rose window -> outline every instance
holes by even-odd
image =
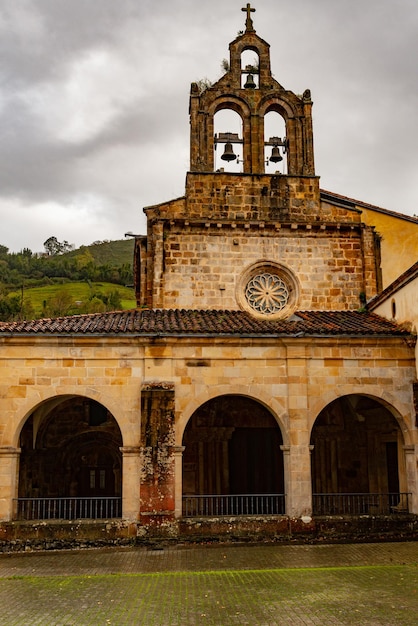
[[[269,273],[262,273],[254,276],[247,284],[245,291],[245,298],[251,308],[256,311],[263,314],[273,314],[279,312],[287,305],[289,298],[289,291],[284,281],[279,276]]]

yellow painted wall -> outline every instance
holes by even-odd
[[[402,217],[397,217],[393,214],[376,211],[372,208],[359,207],[362,212],[361,218],[363,222],[371,226],[375,226],[376,232],[382,236],[382,240],[381,245],[383,289],[390,284],[418,260],[418,221],[411,221]]]

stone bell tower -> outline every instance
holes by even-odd
[[[265,145],[270,145],[274,148],[282,147],[287,157],[287,175],[292,176],[315,176],[314,166],[312,120],[311,114],[312,104],[310,93],[307,89],[302,97],[284,89],[272,76],[270,64],[270,46],[256,34],[250,14],[253,10],[248,3],[247,10],[246,30],[229,45],[230,54],[229,69],[221,79],[211,87],[200,93],[198,83],[193,83],[191,87],[190,104],[191,137],[190,150],[190,172],[209,172],[214,170],[214,149],[219,142],[243,144],[243,174],[264,174],[266,170]],[[242,137],[227,132],[216,135],[214,129],[214,117],[218,111],[228,109],[236,112],[242,120],[243,133]],[[265,116],[270,112],[276,112],[285,122],[285,138],[277,137],[265,138],[264,125]],[[245,64],[243,54],[247,51],[252,51],[255,60],[255,64]],[[279,153],[276,149],[276,159]]]
[[[373,235],[360,223],[360,213],[321,201],[319,182],[314,166],[311,95],[308,89],[301,96],[287,90],[272,76],[270,64],[270,45],[256,34],[251,16],[255,10],[249,4],[242,10],[246,13],[245,30],[229,46],[230,60],[224,63],[226,72],[217,82],[208,86],[192,82],[190,97],[190,171],[186,174],[186,196],[144,209],[147,217],[147,237],[138,238],[136,244],[136,286],[138,306],[154,308],[222,309],[245,310],[256,317],[272,319],[289,317],[296,309],[346,309],[359,307],[359,293],[372,292],[377,282],[373,254]]]

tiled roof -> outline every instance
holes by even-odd
[[[81,335],[127,335],[150,336],[298,336],[331,336],[346,335],[377,336],[400,336],[410,334],[406,330],[396,324],[374,314],[356,311],[306,311],[298,312],[289,319],[273,321],[258,319],[243,311],[211,310],[194,310],[137,309],[127,311],[79,315],[58,318],[0,323],[0,335],[52,335],[56,336]]]

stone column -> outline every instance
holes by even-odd
[[[312,512],[312,497],[311,474],[310,451],[310,446],[306,445],[292,445],[288,446],[281,446],[284,456],[285,494],[286,492],[286,514],[290,517],[299,518],[305,516],[311,516]]]
[[[0,520],[9,521],[13,519],[15,513],[13,499],[18,497],[19,460],[21,449],[10,446],[0,447]]]
[[[418,444],[413,444],[404,446],[407,483],[407,490],[411,493],[409,505],[409,513],[418,514]]]
[[[141,389],[141,503],[141,519],[145,520],[147,524],[159,524],[162,519],[167,520],[174,517],[175,503],[175,454],[173,445],[174,441],[174,385],[170,382],[152,382],[144,383]]]
[[[174,477],[175,483],[174,487],[175,493],[175,509],[174,513],[176,518],[182,517],[182,459],[185,448],[184,446],[176,446],[173,448],[174,456]]]
[[[140,510],[140,489],[141,451],[141,447],[121,447],[122,457],[122,515],[123,519],[130,519],[134,520],[138,519]]]

